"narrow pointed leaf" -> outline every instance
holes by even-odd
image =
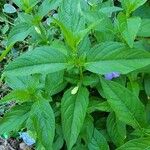
[[[18,131],[20,130],[22,126],[28,118],[29,117],[29,113],[31,106],[30,106],[26,104],[19,106],[14,106],[16,107],[12,108],[12,110],[4,115],[4,116],[0,121],[0,133],[1,135],[5,133],[8,133],[12,131]]]
[[[130,141],[126,143],[122,146],[116,149],[119,150],[149,150],[150,148],[150,138],[148,137],[146,138],[142,138],[131,140]]]
[[[34,131],[36,132],[37,136],[37,140],[39,145],[42,145],[45,149],[46,150],[52,150],[52,144],[54,139],[55,131],[55,118],[54,113],[48,101],[44,100],[38,101],[33,105],[30,118],[33,125]]]
[[[118,118],[122,121],[129,125],[130,125],[134,128],[138,128],[141,130],[142,127],[146,126],[146,115],[144,106],[140,100],[129,90],[121,85],[115,82],[111,81],[107,81],[103,79],[101,79],[102,87],[103,89],[108,102]]]
[[[150,64],[150,53],[146,51],[142,50],[134,49],[127,48],[124,44],[115,42],[107,42],[96,46],[94,48],[90,49],[87,55],[87,61],[85,64],[85,68],[90,71],[95,73],[102,74],[106,74],[112,72],[118,72],[122,74],[126,74],[140,68],[142,68]]]
[[[82,87],[80,87],[77,92],[76,94],[71,94],[73,89],[72,88],[70,89],[66,92],[65,93],[62,99],[61,107],[62,121],[62,126],[64,137],[66,141],[68,149],[68,150],[72,150],[71,149],[75,143],[81,130],[85,117],[88,105],[89,100],[88,95],[89,97],[89,94],[86,88]]]
[[[38,16],[42,17],[41,18],[45,16],[47,14],[52,10],[56,9],[59,5],[59,2],[60,4],[61,0],[44,0],[43,2],[39,7]]]
[[[65,55],[59,51],[52,47],[47,46],[43,46],[43,47],[36,48],[35,50],[26,52],[26,53],[19,57],[14,61],[12,62],[6,67],[5,72],[6,75],[17,76],[34,74],[35,73],[51,73],[59,71],[65,69],[67,66],[67,59]]]
[[[8,37],[8,40],[7,45],[11,45],[14,44],[19,41],[23,41],[31,32],[33,29],[34,28],[30,25],[26,23],[22,23],[18,24],[12,28],[12,29]]]
[[[93,136],[91,140],[88,145],[88,149],[91,150],[109,150],[109,147],[106,140],[102,134],[96,129],[94,129]]]
[[[126,127],[125,123],[124,123],[117,118],[114,113],[110,113],[110,114],[107,119],[107,131],[112,141],[116,146],[120,146],[124,144],[124,141],[126,137]]]
[[[95,111],[99,111],[110,112],[112,110],[110,106],[107,101],[100,102],[96,101],[92,100],[94,101],[92,101],[89,103],[88,112],[91,113]]]
[[[139,7],[143,5],[147,0],[121,0],[122,7],[126,10],[127,15],[128,15]]]
[[[31,100],[31,96],[29,91],[27,90],[23,90],[19,89],[21,90],[16,90],[12,91],[7,95],[0,100],[0,104],[6,103],[10,102],[14,100],[14,101],[21,102],[30,101]]]
[[[59,19],[64,25],[67,29],[74,33],[75,32],[77,32],[84,29],[85,25],[84,20],[81,16],[80,0],[75,0],[77,1],[71,0],[63,0],[59,11]]]
[[[118,22],[117,26],[120,33],[122,37],[128,45],[132,48],[133,48],[134,42],[135,39],[140,28],[141,24],[141,18],[139,17],[134,17],[128,18],[124,15],[126,14],[120,13],[117,18],[118,19],[117,22],[118,20],[117,24]]]

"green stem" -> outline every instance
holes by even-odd
[[[0,57],[0,62],[3,60],[10,51],[13,46],[14,45],[11,45],[7,47],[2,53]]]
[[[80,74],[80,78],[82,81],[83,77],[83,71],[81,66],[79,68]]]

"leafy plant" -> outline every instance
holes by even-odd
[[[2,53],[0,57],[1,63],[9,52],[19,44],[25,44],[27,48],[24,50],[20,47],[20,56],[6,64],[1,78],[12,90],[0,100],[0,104],[6,104],[11,102],[15,102],[15,106],[6,112],[0,120],[0,134],[11,134],[23,131],[28,131],[36,142],[35,149],[40,150],[58,150],[62,149],[73,150],[78,150],[83,149],[88,150],[107,150],[111,149],[124,150],[137,149],[141,150],[150,148],[150,116],[149,102],[150,92],[149,84],[150,82],[150,63],[149,40],[150,34],[149,30],[150,22],[150,16],[143,12],[150,10],[149,1],[145,0],[120,0],[120,2],[114,2],[110,0],[103,1],[91,0],[84,1],[80,0],[12,0],[12,5],[8,4],[4,5],[4,13],[8,13],[12,12],[15,20],[7,37],[6,48]]]

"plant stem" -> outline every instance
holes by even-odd
[[[80,78],[82,81],[83,77],[83,71],[81,66],[79,68],[80,74]]]
[[[0,63],[10,51],[13,46],[14,45],[11,45],[7,47],[2,53],[0,57]]]

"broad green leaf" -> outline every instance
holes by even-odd
[[[88,75],[89,76],[84,76],[83,81],[83,85],[88,86],[95,87],[100,81],[99,80],[99,76],[95,74],[91,74],[90,76]]]
[[[137,83],[139,82],[133,81],[127,83],[127,88],[133,92],[133,94],[136,94],[134,95],[139,96],[140,88],[139,84]]]
[[[43,99],[34,103],[31,110],[31,114],[30,118],[32,123],[34,132],[36,132],[37,138],[37,143],[45,148],[45,150],[52,150],[52,146],[54,138],[55,132],[55,118],[54,113],[48,101],[47,101]]]
[[[77,40],[73,33],[73,32],[70,31],[61,21],[54,19],[56,21],[54,21],[61,29],[65,39],[67,43],[72,49],[73,50],[75,50],[76,44],[76,40]]]
[[[83,138],[87,145],[91,140],[93,135],[94,129],[94,124],[93,123],[94,119],[89,115],[87,115],[84,121],[84,123],[82,129],[80,133],[80,137]]]
[[[78,51],[79,55],[84,55],[87,51],[88,53],[88,51],[91,47],[91,43],[89,37],[87,36],[85,36],[79,44],[78,47]]]
[[[29,115],[30,107],[31,109],[31,103],[30,105],[26,104],[22,105],[16,106],[13,108],[12,108],[10,112],[6,113],[2,119],[0,121],[0,133],[1,135],[5,133],[8,133],[12,131],[16,131],[20,130],[22,126],[25,122],[27,119]]]
[[[8,40],[7,45],[15,44],[15,43],[19,41],[23,41],[31,32],[33,29],[34,28],[30,25],[26,23],[22,23],[18,24],[12,28],[12,29],[8,37]]]
[[[39,10],[37,14],[37,15],[41,17],[41,18],[48,14],[50,11],[56,9],[59,5],[59,3],[63,0],[44,0],[42,4],[39,6]]]
[[[9,14],[14,13],[17,11],[15,7],[13,5],[9,4],[5,4],[4,7],[3,12],[7,13],[11,13]]]
[[[70,46],[73,51],[76,51],[77,49],[77,47],[84,38],[88,33],[91,29],[99,23],[99,21],[92,24],[88,27],[85,29],[81,30],[77,32],[74,32],[72,31],[68,28],[60,21],[56,19],[54,19],[54,21],[61,29],[63,33],[65,39],[68,45],[69,46]]]
[[[61,6],[59,12],[59,19],[65,27],[73,33],[77,32],[84,29],[85,27],[84,19],[81,16],[80,0],[75,0],[77,1],[71,0],[63,0],[61,4]]]
[[[65,43],[59,40],[54,40],[56,41],[52,41],[54,42],[50,44],[54,47],[55,47],[55,49],[59,50],[61,52],[66,55],[68,54],[68,50],[69,50],[67,46],[66,47]]]
[[[100,101],[100,102],[95,100],[91,100],[93,101],[90,101],[88,109],[88,112],[91,113],[95,111],[99,111],[110,112],[111,111],[111,107],[109,105],[107,101]]]
[[[6,68],[5,71],[6,76],[9,75],[13,76],[17,76],[28,75],[36,73],[53,73],[58,71],[63,70],[67,67],[67,59],[65,55],[51,46],[42,46],[44,47],[39,47],[33,50],[34,51],[29,51],[24,54],[16,59],[16,60],[10,63],[9,64]]]
[[[99,11],[100,12],[94,11],[85,11],[87,12],[83,12],[83,14],[86,19],[88,24],[90,24],[94,22],[95,22],[95,20],[99,23],[92,28],[96,31],[95,33],[96,39],[101,42],[104,41],[110,41],[114,38],[113,31],[113,25],[111,19],[101,12]]]
[[[59,150],[63,147],[64,143],[64,140],[62,131],[62,127],[61,126],[56,124],[56,130],[55,137],[55,141],[53,143],[53,150]]]
[[[134,41],[139,30],[141,25],[141,18],[137,17],[134,17],[128,18],[122,13],[121,13],[117,16],[116,25],[118,30],[122,37],[128,45],[132,48],[134,43]]]
[[[139,7],[143,5],[147,0],[121,0],[122,7],[126,10],[126,14],[128,15],[138,8]]]
[[[58,93],[61,88],[61,87],[65,87],[63,86],[64,84],[63,83],[64,79],[63,81],[64,72],[62,71],[58,72],[49,74],[46,75],[45,84],[45,91],[47,95],[51,95],[51,96]]]
[[[150,139],[148,136],[147,138],[143,138],[135,139],[129,141],[122,146],[116,149],[119,150],[149,150],[150,148]]]
[[[150,63],[150,53],[146,51],[142,50],[135,49],[131,49],[125,46],[124,44],[115,42],[106,42],[98,45],[97,45],[91,49],[89,51],[87,55],[87,61],[85,64],[85,68],[90,71],[95,73],[102,74],[106,74],[112,72],[118,72],[122,74],[126,74],[135,70],[138,69],[142,68],[149,65]]]
[[[111,17],[112,13],[120,11],[124,10],[123,9],[119,7],[113,6],[108,6],[106,7],[102,7],[99,11],[105,14],[110,17]]]
[[[150,19],[142,19],[142,23],[138,33],[137,35],[140,37],[150,37],[150,29],[149,31],[150,27]]]
[[[146,3],[143,5],[135,11],[133,13],[134,16],[138,16],[142,18],[143,19],[149,19],[150,17],[150,13],[149,15],[150,8],[149,3]]]
[[[31,92],[35,90],[36,89],[40,86],[39,79],[40,81],[40,75],[35,74],[37,75],[22,76],[9,76],[5,78],[5,83],[14,90],[21,90],[19,89],[23,90],[27,90],[27,89]]]
[[[28,13],[29,12],[30,12],[35,5],[40,1],[38,0],[12,0],[18,7]]]
[[[14,3],[19,7],[22,9],[23,9],[23,0],[12,0],[13,2]]]
[[[126,125],[117,118],[114,113],[110,113],[107,119],[107,131],[112,141],[117,147],[123,145],[124,143],[124,141],[126,137]]]
[[[16,90],[12,91],[7,95],[0,100],[0,104],[7,103],[13,101],[22,102],[20,103],[27,101],[31,101],[32,100],[32,96],[31,96],[29,91],[27,90],[23,90],[19,89],[21,90]]]
[[[68,149],[68,150],[72,150],[71,149],[76,142],[77,139],[83,125],[83,124],[85,117],[89,101],[89,94],[86,88],[82,87],[79,87],[78,91],[76,91],[76,94],[71,91],[73,90],[72,88],[65,92],[64,96],[63,96],[61,104],[61,110],[62,126],[64,137],[66,141]]]
[[[31,26],[36,24],[35,21],[36,23],[36,19],[33,15],[22,12],[21,11],[18,15],[18,17],[16,21],[17,22],[23,23],[27,23],[28,25],[32,25]]]
[[[93,136],[91,140],[88,145],[88,149],[91,150],[109,150],[109,147],[106,140],[102,134],[96,129],[94,129]]]
[[[134,128],[139,128],[141,131],[141,128],[146,126],[146,117],[145,108],[141,101],[129,90],[123,86],[115,82],[111,81],[107,81],[103,79],[101,79],[102,89],[103,87],[104,92],[108,102],[115,113],[117,118],[123,122],[127,124],[132,126]]]

